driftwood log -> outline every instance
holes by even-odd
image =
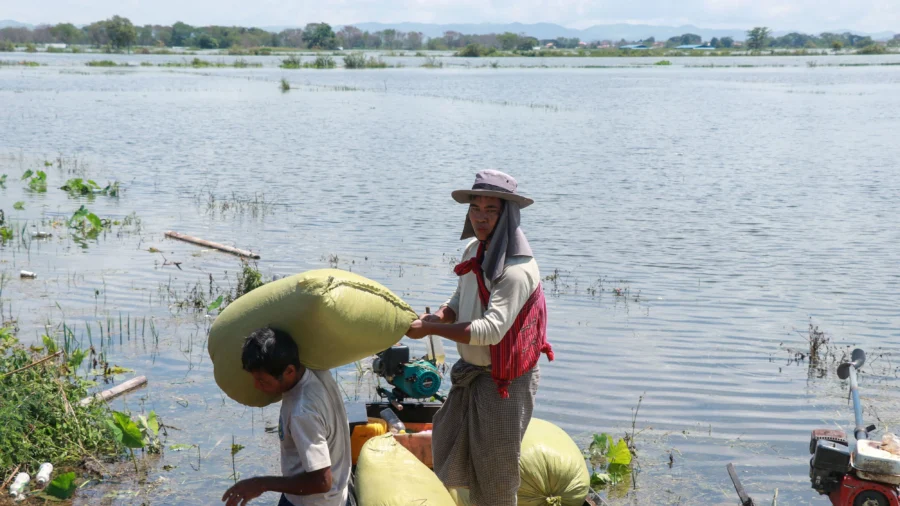
[[[172,231],[169,231],[164,234],[168,237],[203,246],[240,256],[255,259],[259,259],[260,255],[244,250],[206,240]]]
[[[104,402],[141,387],[147,384],[147,378],[144,376],[139,376],[122,383],[112,388],[83,399],[78,403],[82,406],[85,406],[96,400],[99,401]]]

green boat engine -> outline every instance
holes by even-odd
[[[410,359],[409,347],[405,345],[396,345],[376,355],[373,364],[373,371],[394,387],[392,391],[379,387],[378,393],[392,401],[403,402],[405,398],[422,399],[437,397],[441,384],[441,377],[436,366],[433,362],[423,359]]]

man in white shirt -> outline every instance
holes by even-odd
[[[282,476],[255,477],[238,482],[222,496],[227,506],[242,506],[265,492],[282,492],[279,506],[343,506],[352,504],[349,489],[351,462],[349,424],[339,388],[329,371],[317,371],[306,369],[299,361],[297,346],[291,336],[279,330],[265,328],[254,331],[246,340],[242,352],[243,369],[253,375],[255,388],[266,393],[283,395],[278,430],[280,440]]]

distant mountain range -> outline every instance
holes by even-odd
[[[0,20],[0,28],[13,27],[22,27],[31,29],[35,26],[29,24],[23,23],[18,22],[13,20]]]
[[[465,34],[484,34],[509,32],[528,35],[541,39],[553,39],[559,37],[578,38],[584,41],[607,40],[618,41],[622,39],[630,41],[644,40],[650,37],[662,40],[688,33],[700,35],[705,41],[715,37],[731,37],[737,40],[745,40],[747,31],[743,29],[715,29],[701,28],[693,25],[667,26],[632,24],[617,24],[597,25],[581,30],[550,23],[525,24],[519,23],[496,24],[492,23],[464,24],[394,23],[367,23],[352,24],[363,31],[375,32],[386,29],[394,29],[406,32],[414,31],[421,32],[427,37],[441,37],[446,31],[453,31]],[[894,36],[894,32],[868,33],[856,30],[826,30],[835,33],[851,32],[858,35],[869,36],[876,40],[888,40]],[[263,29],[277,32],[287,28],[297,28],[297,26],[268,26]],[[775,30],[772,35],[781,36],[793,30]],[[341,27],[336,25],[335,30]]]
[[[462,24],[398,23],[367,23],[352,24],[363,31],[375,32],[386,29],[394,29],[406,32],[421,32],[428,37],[441,37],[446,31],[453,31],[465,34],[484,34],[509,32],[528,35],[541,39],[553,39],[558,37],[579,38],[584,41],[607,40],[617,41],[623,39],[630,41],[644,40],[652,36],[659,40],[665,40],[671,37],[688,33],[700,35],[705,41],[715,37],[731,37],[737,40],[745,40],[747,30],[731,29],[715,29],[701,28],[693,25],[667,26],[632,24],[617,24],[597,25],[581,30],[550,23],[540,23],[532,24],[514,23],[498,24],[494,23]],[[869,33],[848,29],[846,30],[827,30],[836,33],[850,32],[879,40],[887,40],[895,36],[893,32]],[[11,26],[33,28],[33,25],[10,20],[0,20],[0,28]],[[267,31],[278,32],[287,28],[297,28],[297,25],[263,26]],[[779,36],[790,32],[789,31],[776,30],[772,35]],[[341,26],[335,26],[336,31]]]

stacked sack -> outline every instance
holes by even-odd
[[[571,438],[561,429],[550,422],[533,418],[528,427],[522,442],[519,468],[521,479],[518,495],[518,506],[582,506],[589,493],[590,478],[582,452]],[[471,506],[467,489],[452,489],[451,494],[458,506]]]

